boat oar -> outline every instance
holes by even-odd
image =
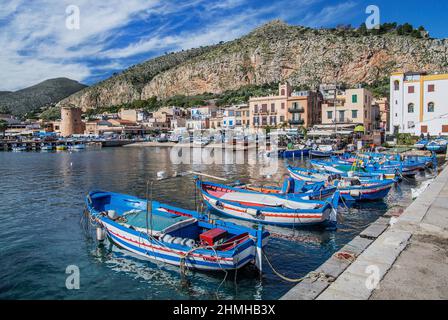
[[[202,176],[206,177],[211,178],[222,181],[228,181],[227,179],[220,177],[215,176],[202,173],[199,172],[189,171],[190,174],[199,175],[197,176]]]

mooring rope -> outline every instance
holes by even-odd
[[[278,271],[275,268],[272,264],[264,250],[265,249],[262,249],[262,253],[271,269],[274,273],[275,274],[282,279],[288,282],[295,283],[299,283],[305,280],[306,279],[312,279],[316,280],[320,278],[328,278],[328,275],[322,272],[311,272],[305,276],[300,278],[290,278],[284,275],[283,275]]]

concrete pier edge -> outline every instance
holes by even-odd
[[[382,286],[382,282],[395,263],[397,259],[410,244],[412,237],[424,234],[431,236],[436,235],[448,239],[448,173],[448,167],[444,165],[444,168],[431,185],[413,202],[408,206],[399,218],[392,217],[387,213],[372,224],[339,251],[313,272],[309,273],[306,279],[289,290],[280,300],[364,300],[371,299],[374,292],[373,299],[394,298],[387,286]],[[413,288],[403,288],[396,298],[426,298],[412,296]],[[444,297],[445,292],[427,292],[427,299]],[[444,209],[434,213],[434,209]],[[448,280],[448,268],[445,275]],[[431,211],[431,215],[427,214]]]

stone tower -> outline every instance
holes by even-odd
[[[288,82],[284,82],[286,83],[280,83],[279,86],[279,96],[286,97],[284,96],[288,97],[292,95],[291,94],[292,89]]]
[[[82,112],[83,111],[79,108],[67,106],[61,108],[61,136],[66,137],[70,136],[74,134],[84,134],[84,124],[81,118]]]

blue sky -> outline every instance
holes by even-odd
[[[273,19],[280,19],[290,24],[314,27],[330,27],[342,24],[360,25],[367,17],[365,10],[368,5],[377,5],[380,9],[381,22],[409,22],[416,26],[424,25],[434,38],[448,38],[448,29],[444,26],[448,12],[448,2],[444,0],[418,0],[397,1],[375,0],[367,1],[343,0],[335,1],[313,0],[185,0],[112,0],[106,1],[72,0],[0,0],[0,90],[16,90],[53,77],[67,77],[89,84],[105,79],[115,72],[163,53],[231,40],[247,33],[254,28]],[[80,11],[80,29],[70,30],[66,27],[68,5],[76,5]]]

